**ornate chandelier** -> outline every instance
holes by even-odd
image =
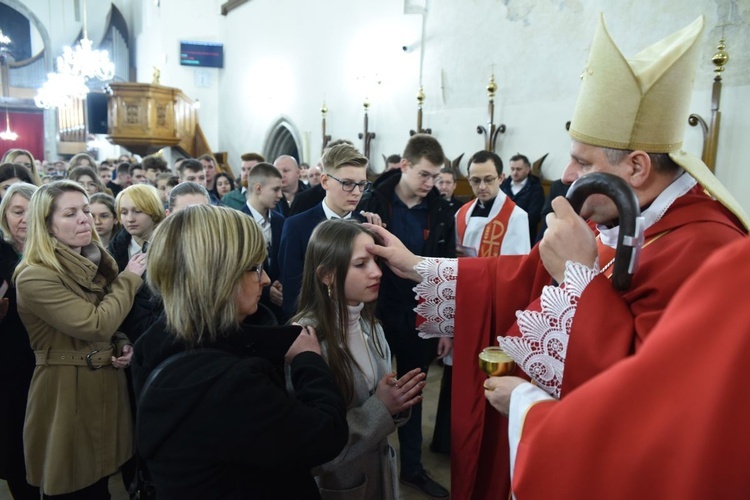
[[[10,128],[9,117],[9,111],[6,105],[6,129],[4,132],[0,132],[0,139],[7,141],[14,141],[18,138],[18,134],[12,132]]]
[[[83,36],[75,48],[63,47],[63,55],[58,57],[56,61],[56,73],[48,73],[48,79],[35,97],[35,102],[38,107],[48,108],[65,107],[76,99],[84,99],[88,92],[87,81],[94,78],[104,81],[112,80],[115,74],[115,65],[110,61],[107,50],[93,50],[93,42],[88,38],[87,29],[87,21],[86,2],[83,0],[82,4],[83,18]]]
[[[63,55],[57,58],[57,73],[80,76],[86,80],[94,78],[104,81],[110,80],[114,77],[115,71],[114,63],[110,62],[107,50],[92,50],[93,42],[87,36],[84,28],[84,36],[75,48],[67,47],[63,47]]]
[[[65,108],[76,99],[84,99],[88,92],[88,88],[83,77],[72,74],[62,73],[48,73],[48,79],[40,89],[34,99],[35,103],[38,107],[47,109],[54,108]]]

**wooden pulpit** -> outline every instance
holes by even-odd
[[[193,103],[180,89],[151,84],[137,83],[113,83],[109,84],[112,92],[108,99],[108,130],[110,141],[142,156],[152,153],[164,147],[178,147],[191,157],[209,150],[198,123]]]

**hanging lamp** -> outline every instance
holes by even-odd
[[[0,139],[7,141],[14,141],[18,138],[18,134],[11,131],[9,119],[9,111],[7,105],[5,109],[6,119],[6,130],[0,133]]]
[[[36,105],[45,109],[64,107],[71,103],[76,99],[83,99],[88,92],[87,81],[94,78],[104,81],[108,81],[115,77],[115,65],[110,61],[107,50],[93,50],[93,43],[88,37],[86,0],[81,0],[83,16],[83,36],[77,45],[73,48],[67,46],[63,48],[63,54],[56,59],[56,73],[48,73],[48,79],[40,90],[35,98]]]

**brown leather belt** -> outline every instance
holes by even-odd
[[[107,348],[88,352],[56,350],[50,350],[34,351],[36,359],[36,366],[43,366],[67,365],[71,366],[85,366],[92,370],[96,370],[108,365],[113,364],[111,358],[115,349],[112,345]]]

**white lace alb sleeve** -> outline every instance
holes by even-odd
[[[541,311],[516,311],[516,317],[521,336],[498,337],[499,344],[506,353],[511,356],[522,369],[527,374],[536,382],[539,387],[556,398],[560,397],[566,355],[570,332],[580,296],[591,281],[599,274],[598,265],[593,269],[580,264],[567,261],[564,282],[559,287],[545,286],[541,295]]]
[[[414,311],[423,318],[424,322],[418,327],[420,337],[424,338],[443,337],[453,337],[456,300],[456,290],[458,263],[458,259],[434,258],[423,258],[421,262],[415,266],[414,270],[422,277],[422,282],[416,285],[414,289],[419,302]]]

